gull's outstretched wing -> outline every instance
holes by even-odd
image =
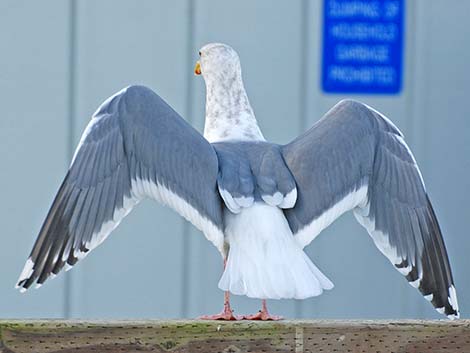
[[[18,282],[17,286],[26,291],[35,281],[39,286],[50,276],[54,276],[64,267],[72,266],[105,239],[109,234],[142,198],[150,197],[170,206],[192,223],[222,252],[223,248],[222,217],[222,202],[217,190],[218,163],[216,153],[210,144],[157,95],[147,87],[131,86],[110,97],[97,111],[84,132],[68,172],[55,198]]]
[[[296,181],[298,194],[296,205],[285,213],[293,232],[301,246],[306,246],[325,228],[346,211],[353,210],[357,219],[367,230],[378,248],[407,279],[415,287],[442,313],[452,318],[458,317],[458,307],[452,275],[440,228],[427,194],[418,166],[401,133],[387,118],[366,105],[349,100],[339,103],[308,131],[282,149],[285,161]]]

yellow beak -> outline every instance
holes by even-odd
[[[195,75],[201,75],[201,68],[200,63],[198,60],[195,65],[194,70]]]

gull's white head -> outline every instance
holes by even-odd
[[[196,75],[202,75],[206,85],[206,119],[204,131],[204,135],[210,142],[236,140],[265,140],[258,126],[244,87],[242,78],[240,60],[235,50],[226,44],[216,43],[211,43],[202,47],[199,52],[200,59],[196,64],[194,71]]]
[[[202,74],[206,82],[213,80],[224,80],[237,78],[241,78],[241,69],[239,56],[233,48],[225,44],[219,43],[211,43],[202,47],[199,52],[200,60],[196,63],[195,72],[197,75]]]

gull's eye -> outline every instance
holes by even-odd
[[[198,54],[199,54],[200,57],[201,55],[201,51],[200,50]]]

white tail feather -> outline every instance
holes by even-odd
[[[228,290],[235,295],[245,295],[249,297],[267,299],[295,298],[300,299],[320,295],[324,289],[332,289],[333,285],[309,259],[294,238],[282,211],[278,208],[262,203],[255,203],[252,207],[243,209],[238,215],[227,211],[225,215],[226,235],[230,248],[226,268],[219,282],[219,289]]]

